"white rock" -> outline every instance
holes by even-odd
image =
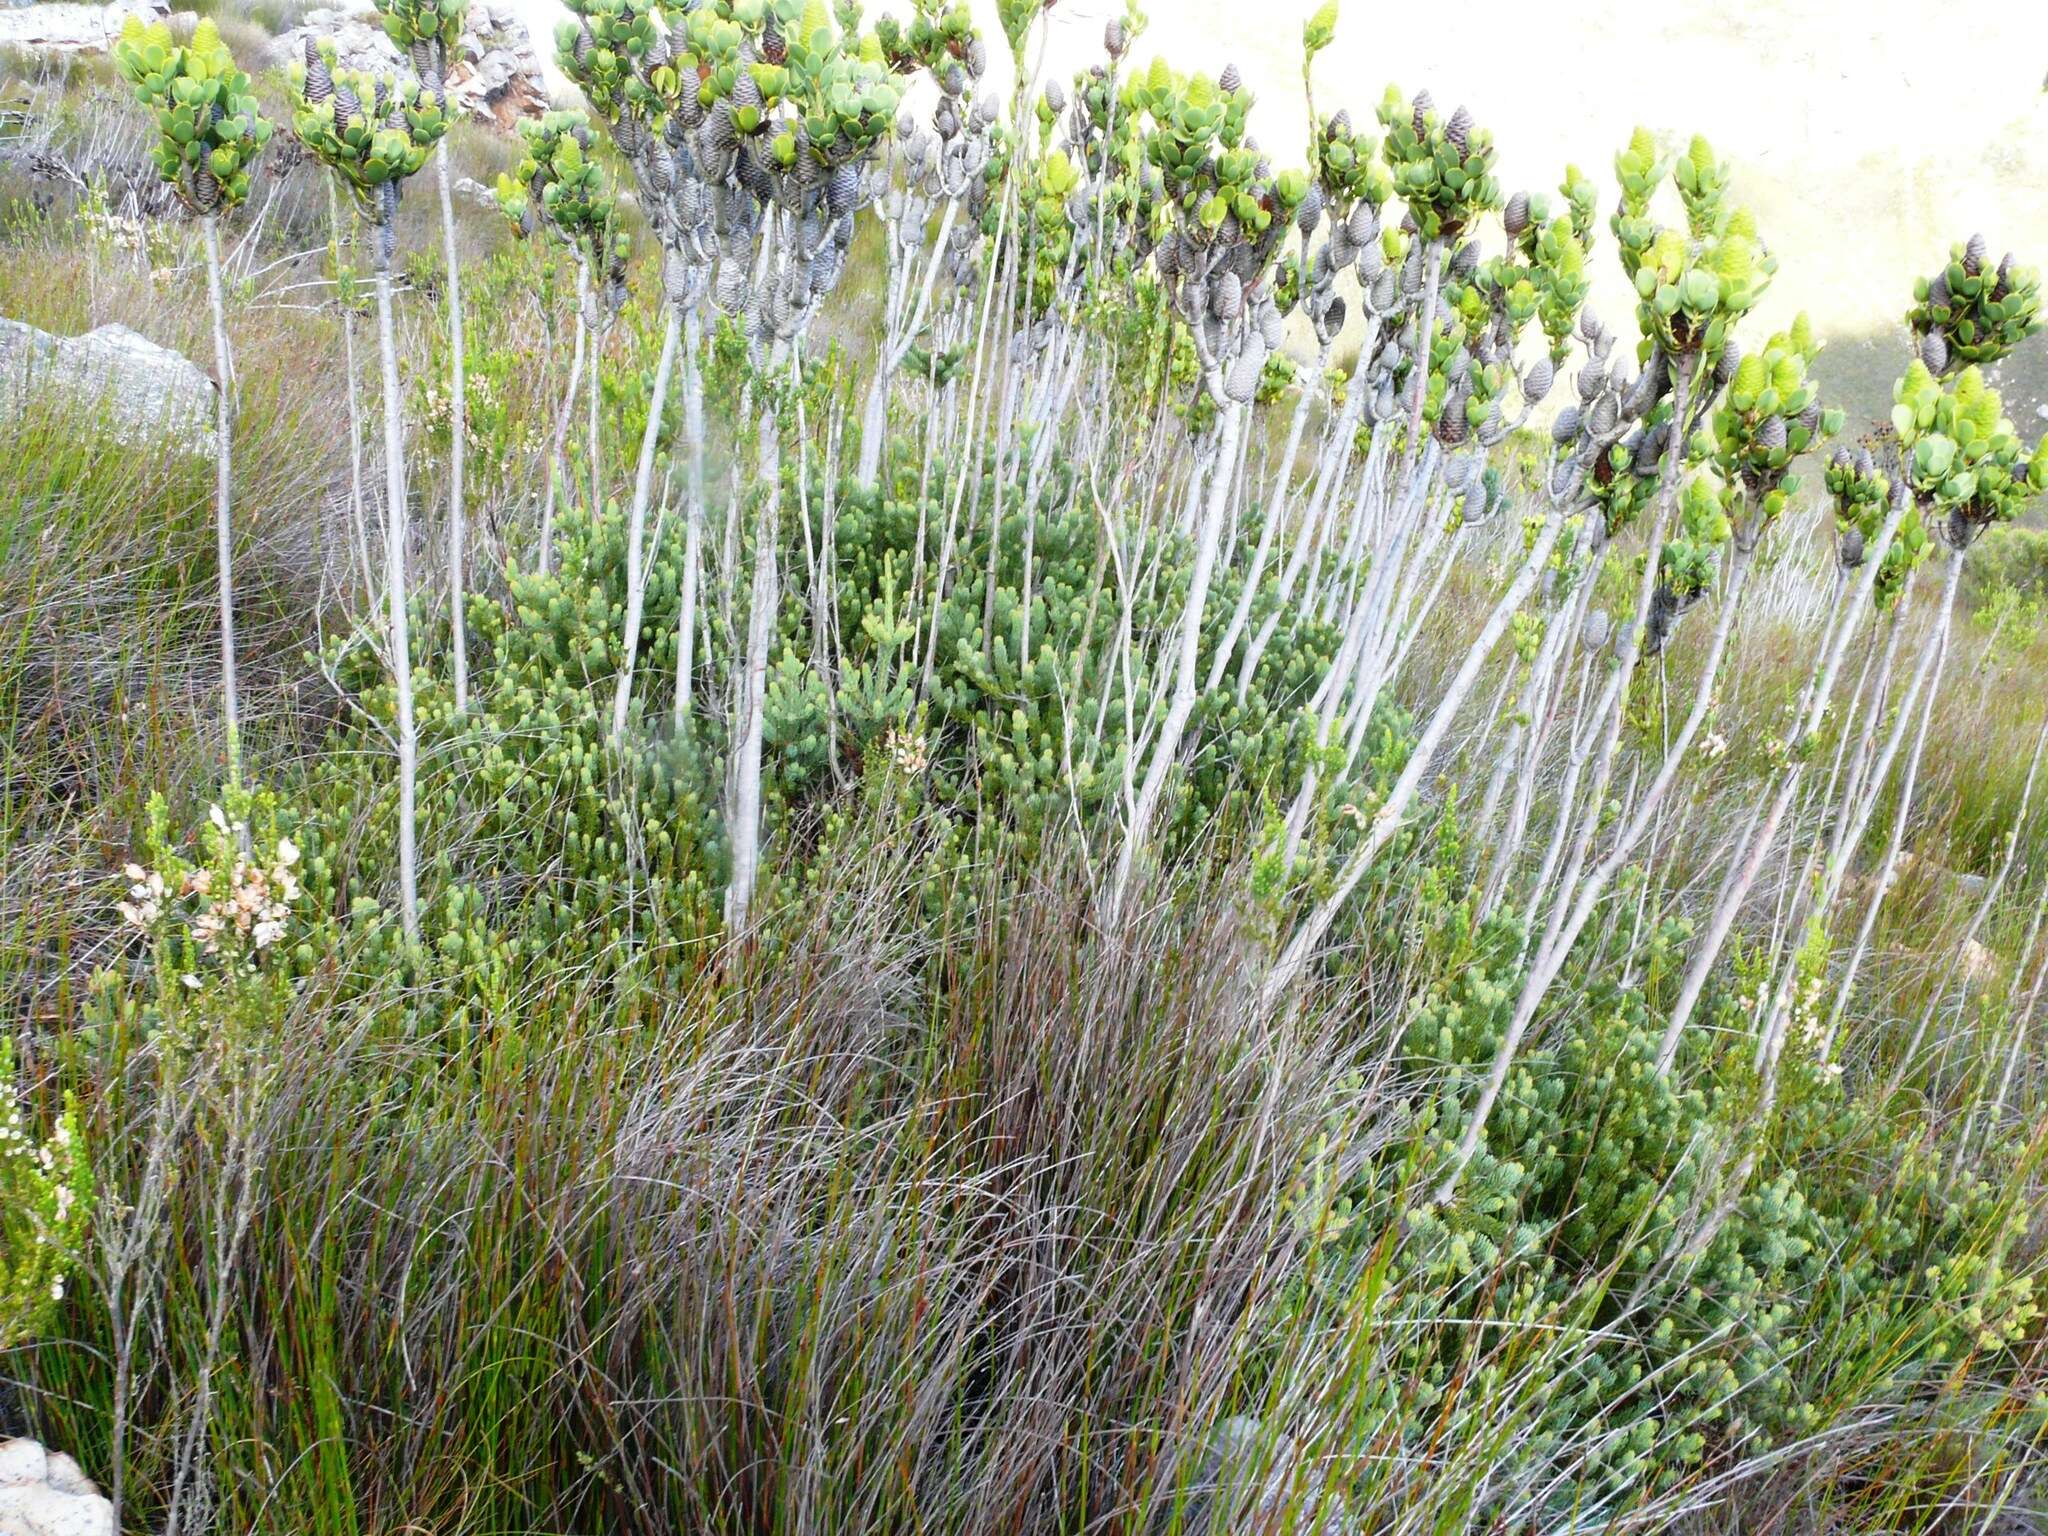
[[[47,3],[0,9],[0,48],[29,52],[70,53],[107,51],[131,14],[147,22],[168,17],[170,8],[161,0],[117,0],[108,4],[69,3]]]
[[[114,1536],[113,1507],[82,1474],[70,1456],[46,1453],[42,1447],[26,1438],[0,1442],[0,1536]]]
[[[0,1441],[0,1489],[26,1484],[40,1484],[47,1480],[47,1458],[44,1449],[34,1441],[22,1437]]]
[[[47,1466],[46,1481],[51,1488],[63,1493],[78,1495],[94,1495],[98,1491],[95,1485],[87,1478],[74,1458],[61,1452],[46,1452]]]
[[[167,439],[200,454],[211,454],[214,443],[214,391],[208,374],[190,360],[120,325],[105,325],[79,338],[59,338],[17,321],[0,319],[0,401],[11,411],[30,398],[60,389],[104,410],[108,427],[117,439],[141,445]]]
[[[493,0],[473,0],[468,12],[457,60],[450,68],[449,93],[456,107],[509,133],[520,117],[538,117],[551,103],[542,65],[526,28],[510,5]],[[306,38],[332,41],[339,63],[348,68],[390,73],[409,69],[372,9],[351,7],[307,11],[302,24],[279,36],[265,52],[264,63],[277,68],[303,58]]]
[[[44,1484],[0,1489],[0,1532],[11,1526],[29,1536],[113,1536],[113,1514],[110,1502],[97,1494],[83,1495],[63,1493]]]

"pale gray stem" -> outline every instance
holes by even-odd
[[[242,781],[242,756],[233,608],[233,559],[231,513],[232,467],[232,365],[223,298],[217,216],[209,214],[202,219],[207,263],[207,279],[215,357],[216,495],[215,515],[221,640],[222,694],[229,785],[238,789]]]
[[[1469,643],[1462,664],[1436,708],[1364,840],[1344,862],[1332,891],[1305,917],[1281,953],[1261,989],[1261,1009],[1270,1013],[1305,969],[1323,937],[1361,880],[1397,833],[1453,721],[1515,613],[1529,595],[1555,544],[1564,520],[1562,508],[1552,508],[1514,580],[1496,602],[1484,625]]]
[[[1879,915],[1893,883],[1913,807],[1913,800],[1935,703],[1948,654],[1954,607],[1963,561],[1963,550],[1953,552],[1945,583],[1943,607],[1934,641],[1937,655],[1932,676],[1920,702],[1920,717],[1904,772],[1885,852],[1850,957],[1835,991],[1835,1002],[1820,1046],[1831,1053],[1839,1025],[1845,1015]],[[1894,1091],[1923,1040],[1931,1012],[1922,1019],[1900,1061],[1893,1084]]]
[[[454,707],[459,714],[468,708],[465,596],[466,363],[459,261],[451,186],[449,142],[444,138],[436,158],[446,272],[450,358],[450,424],[451,437],[448,548]]]
[[[1676,777],[1677,771],[1709,712],[1720,667],[1739,607],[1749,568],[1749,556],[1738,548],[1732,555],[1728,587],[1709,652],[1704,660],[1688,714],[1665,754],[1657,774],[1604,859],[1581,884],[1565,923],[1536,957],[1517,1002],[1507,1038],[1518,1041],[1561,972],[1567,956],[1606,891],[1648,831]],[[1492,1099],[1483,1094],[1474,1119],[1491,1107]],[[1505,1070],[1497,1074],[1504,1083]]]
[[[1680,468],[1685,450],[1691,364],[1683,360],[1675,369],[1671,442],[1666,455],[1656,517],[1648,543],[1629,637],[1607,692],[1605,723],[1582,828],[1560,888],[1543,944],[1449,1166],[1432,1195],[1437,1205],[1450,1201],[1483,1136],[1486,1122],[1511,1070],[1513,1060],[1549,982],[1536,980],[1547,967],[1561,961],[1560,930],[1566,915],[1566,903],[1575,889],[1609,784],[1629,685],[1643,654],[1649,614],[1660,573],[1662,553],[1677,500]]]
[[[679,602],[678,637],[674,723],[678,732],[686,729],[693,703],[694,653],[705,510],[704,419],[701,318],[694,306],[686,316],[684,352],[684,422],[688,461],[684,564]]]
[[[547,576],[551,565],[552,531],[557,495],[558,478],[585,364],[588,330],[584,312],[588,301],[589,283],[588,270],[579,259],[577,267],[577,300],[571,370],[553,437],[552,449],[546,469],[546,481],[539,537],[538,572]]]
[[[384,554],[389,660],[396,699],[396,728],[400,772],[398,830],[402,926],[408,942],[415,945],[421,940],[418,901],[415,808],[418,754],[410,658],[406,572],[407,518],[403,434],[403,396],[398,373],[388,260],[380,254],[375,270],[383,396],[386,473],[386,515]]]
[[[769,648],[774,637],[779,579],[777,561],[779,530],[780,477],[775,409],[772,402],[763,405],[757,437],[761,503],[756,529],[754,575],[740,701],[740,729],[732,779],[732,797],[728,825],[732,867],[725,908],[727,930],[736,936],[747,931],[760,865],[761,777],[765,690]]]
[[[615,689],[610,733],[615,741],[625,730],[636,662],[645,590],[645,523],[653,482],[656,457],[667,393],[680,333],[680,318],[674,304],[665,304],[663,338],[645,423],[628,521],[626,561],[627,588],[622,641],[622,658]]]
[[[898,337],[886,341],[878,359],[863,412],[861,452],[855,478],[862,484],[872,484],[879,470],[886,432],[888,393],[894,377],[925,324],[936,279],[958,211],[958,198],[948,197],[943,210],[937,236],[929,254],[915,307]]]
[[[1909,504],[1901,497],[1894,501],[1874,547],[1868,550],[1856,581],[1824,639],[1795,713],[1794,728],[1786,746],[1792,763],[1782,771],[1768,813],[1751,829],[1751,844],[1744,853],[1739,844],[1736,860],[1717,898],[1706,933],[1690,958],[1678,998],[1661,1039],[1656,1065],[1659,1076],[1668,1075],[1677,1054],[1680,1040],[1740,910],[1761,869],[1764,856],[1805,775],[1804,746],[1826,717],[1849,639],[1859,627],[1862,612]],[[1896,646],[1899,631],[1894,627],[1889,646]]]
[[[1206,599],[1213,576],[1244,423],[1245,406],[1231,401],[1223,409],[1211,480],[1202,519],[1188,591],[1179,621],[1178,654],[1168,712],[1150,748],[1151,755],[1126,828],[1111,894],[1111,910],[1119,910],[1146,842],[1167,778],[1176,763],[1187,722],[1199,697],[1197,666]]]

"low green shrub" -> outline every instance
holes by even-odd
[[[2004,525],[1988,529],[1973,547],[1965,570],[1963,600],[1980,609],[2007,593],[2037,601],[2048,597],[2048,529],[2014,525]]]
[[[1593,976],[1559,1004],[1554,1038],[1520,1056],[1455,1204],[1430,1205],[1429,1178],[1463,1133],[1465,1113],[1511,1015],[1527,935],[1512,917],[1474,927],[1458,907],[1427,938],[1441,980],[1416,998],[1404,1037],[1415,1095],[1415,1141],[1405,1159],[1380,1159],[1338,1193],[1346,1213],[1381,1213],[1328,1232],[1318,1283],[1341,1287],[1363,1268],[1383,1267],[1385,1287],[1421,1294],[1463,1325],[1420,1333],[1395,1365],[1408,1387],[1389,1437],[1419,1451],[1439,1416],[1502,1392],[1544,1338],[1570,1339],[1567,1367],[1553,1371],[1517,1433],[1516,1466],[1547,1466],[1545,1518],[1596,1519],[1683,1489],[1818,1429],[1833,1411],[1844,1370],[1877,1370],[1859,1390],[1895,1394],[1941,1379],[1961,1362],[2019,1369],[2039,1314],[2030,1262],[2017,1258],[2033,1216],[2010,1192],[2040,1148],[2008,1148],[1962,1175],[1924,1144],[1877,1148],[1833,1075],[1793,1061],[1758,1175],[1702,1252],[1686,1243],[1757,1130],[1748,1115],[1756,1088],[1741,1026],[1754,998],[1723,996],[1707,1046],[1668,1078],[1655,1065],[1673,956],[1683,956],[1681,929],[1651,934],[1632,985]],[[1478,1502],[1501,1515],[1508,1492]],[[1857,1155],[1875,1165],[1848,1175]]]
[[[87,1240],[93,1203],[92,1168],[81,1139],[76,1101],[66,1094],[62,1111],[46,1134],[41,1134],[18,1100],[13,1039],[0,1034],[0,1351],[10,1350],[41,1335],[64,1298],[67,1279]]]

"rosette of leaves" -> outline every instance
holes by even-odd
[[[913,342],[906,350],[902,371],[909,377],[927,382],[934,393],[943,391],[961,377],[968,354],[964,343],[935,352]]]
[[[1734,534],[1732,511],[1740,505],[1741,490],[1726,483],[1709,466],[1688,478],[1680,498],[1676,526],[1660,552],[1658,582],[1652,597],[1645,638],[1645,655],[1661,653],[1679,619],[1699,601],[1711,586],[1719,555]]]
[[[1597,186],[1576,164],[1568,164],[1558,190],[1565,200],[1570,225],[1583,250],[1590,253],[1596,236],[1594,229],[1598,191]]]
[[[1638,125],[1626,146],[1615,156],[1614,171],[1621,194],[1609,228],[1615,236],[1624,273],[1633,281],[1638,266],[1661,228],[1649,210],[1652,198],[1670,171],[1670,158],[1661,152],[1647,129]]]
[[[1136,115],[1123,110],[1116,74],[1117,56],[1112,55],[1108,64],[1097,64],[1074,76],[1071,108],[1066,114],[1065,149],[1083,175],[1079,200],[1069,198],[1069,214],[1088,231],[1091,270],[1115,273],[1128,280],[1133,243],[1144,204],[1136,172],[1142,158],[1135,129]]]
[[[1086,211],[1070,209],[1070,202],[1080,196],[1083,183],[1081,168],[1061,149],[1054,149],[1047,155],[1024,163],[1026,181],[1023,200],[1029,220],[1029,232],[1024,243],[1030,259],[1028,303],[1032,310],[1042,310],[1051,300],[1056,286],[1074,251],[1076,230]]]
[[[1512,363],[1519,339],[1543,306],[1537,271],[1522,259],[1516,227],[1526,205],[1541,209],[1541,201],[1518,198],[1510,205],[1510,238],[1501,254],[1481,260],[1474,242],[1460,247],[1449,266],[1442,292],[1455,321],[1453,328],[1434,339],[1433,371],[1442,373],[1442,392],[1451,412],[1424,415],[1436,423],[1437,436],[1449,446],[1461,445],[1468,428],[1483,446],[1491,446],[1512,430],[1501,410],[1507,383],[1521,376],[1529,410],[1549,391],[1555,365],[1536,365],[1525,376],[1516,374]],[[1433,376],[1428,391],[1438,394],[1438,379]]]
[[[852,239],[854,213],[874,195],[863,170],[891,129],[902,97],[872,33],[857,38],[834,25],[820,0],[800,7],[797,0],[715,0],[689,13],[686,46],[675,57],[685,90],[692,69],[699,79],[696,100],[705,115],[694,142],[706,175],[734,186],[750,206],[730,210],[726,225],[743,237],[772,209],[792,215],[793,259],[780,262],[767,293],[751,293],[744,270],[729,261],[717,295],[723,308],[752,315],[756,336],[788,339],[801,328],[842,276]]]
[[[1553,442],[1570,448],[1567,460],[1574,473],[1583,472],[1583,494],[1603,511],[1607,534],[1619,534],[1655,496],[1662,457],[1670,441],[1674,403],[1669,397],[1669,369],[1661,352],[1653,347],[1641,372],[1632,379],[1623,376],[1614,356],[1616,336],[1589,311],[1582,313],[1579,330],[1590,355],[1572,379],[1578,401],[1562,410],[1553,426]]]
[[[1789,497],[1799,488],[1799,478],[1789,470],[1793,461],[1842,429],[1842,411],[1821,409],[1809,370],[1820,349],[1803,312],[1787,331],[1772,335],[1761,350],[1742,357],[1734,368],[1726,392],[1712,418],[1712,461],[1722,480],[1742,492],[1736,535],[1745,549],[1752,549],[1770,523],[1783,512]]]
[[[1261,190],[1262,157],[1247,142],[1247,118],[1252,99],[1231,67],[1216,79],[1203,74],[1181,77],[1159,58],[1144,76],[1133,81],[1131,105],[1147,114],[1152,128],[1144,142],[1146,160],[1162,173],[1168,194],[1191,224],[1217,237],[1231,220],[1236,227],[1227,238],[1255,238],[1270,231],[1277,207]]]
[[[671,46],[660,7],[645,0],[565,0],[577,20],[561,22],[556,29],[557,61],[565,76],[581,91],[595,113],[618,132],[623,127],[621,147],[629,156],[639,149],[646,129],[662,115],[663,104],[647,74],[669,62]]]
[[[1687,214],[1689,231],[1693,238],[1703,240],[1715,233],[1716,223],[1725,200],[1730,174],[1726,163],[1718,159],[1704,136],[1694,135],[1688,146],[1687,153],[1673,161],[1673,181]]]
[[[1073,76],[1073,107],[1068,117],[1068,149],[1093,179],[1125,178],[1135,165],[1138,156],[1131,112],[1124,110],[1113,58],[1109,65],[1095,64]]]
[[[210,17],[199,20],[189,44],[178,44],[164,23],[145,24],[130,15],[112,49],[115,65],[142,105],[152,110],[158,135],[151,154],[158,171],[190,212],[208,218],[243,203],[250,189],[249,169],[271,136],[272,125],[260,114],[249,76],[239,70]]]
[[[1151,257],[1172,304],[1189,329],[1210,395],[1219,404],[1247,404],[1257,395],[1268,354],[1280,345],[1282,317],[1273,297],[1271,279],[1281,243],[1310,189],[1305,175],[1276,175],[1245,134],[1250,99],[1232,67],[1214,81],[1205,75],[1181,77],[1157,60],[1142,81],[1133,80],[1132,107],[1147,114],[1143,140],[1145,162],[1160,178],[1162,198],[1157,216],[1164,228]]]
[[[1021,59],[1024,39],[1041,11],[1050,9],[1054,0],[997,0],[998,19],[1013,54]]]
[[[888,14],[877,18],[874,35],[883,58],[894,72],[907,75],[927,71],[938,81],[954,63],[977,78],[986,67],[986,49],[967,5],[956,0],[916,0],[915,10],[907,24]]]
[[[696,100],[722,141],[728,132],[735,141],[764,146],[757,163],[800,176],[807,185],[816,173],[864,160],[890,131],[901,95],[873,33],[856,40],[834,25],[821,0],[712,0],[689,11],[673,64],[674,83],[666,72],[654,75],[656,89],[686,91],[691,74],[697,75]]]
[[[1522,425],[1555,384],[1557,365],[1568,355],[1572,331],[1590,284],[1585,273],[1585,247],[1570,215],[1552,216],[1546,196],[1517,193],[1506,201],[1501,216],[1506,239],[1498,255],[1481,256],[1476,236],[1454,249],[1441,280],[1441,296],[1453,320],[1448,328],[1432,336],[1432,375],[1426,388],[1424,415],[1446,447],[1461,447],[1469,434],[1488,448]],[[1515,358],[1530,321],[1540,319],[1547,340],[1546,353],[1524,369]],[[1518,383],[1525,410],[1512,424],[1505,412],[1508,383]]]
[[[2040,327],[2040,280],[2036,269],[2018,266],[2008,252],[1994,270],[1988,267],[1984,238],[1974,234],[1968,241],[1954,246],[1944,269],[1914,283],[1914,302],[1906,317],[1921,358],[1931,373],[1940,377],[1970,366],[1998,362]]]
[[[1923,511],[1930,515],[1953,548],[1964,551],[1989,526],[2011,520],[2033,497],[2048,490],[2048,437],[2028,459],[1997,392],[1973,365],[1949,381],[1935,378],[1924,362],[1916,358],[1896,386],[1892,422],[1901,442],[1901,470]]]
[[[895,125],[903,177],[890,179],[884,193],[883,215],[892,228],[893,250],[905,256],[922,243],[932,215],[943,205],[957,207],[946,233],[942,267],[956,285],[967,285],[978,271],[981,246],[997,222],[992,199],[1008,164],[1008,137],[998,123],[996,105],[977,91],[987,64],[987,48],[966,7],[941,0],[920,0],[908,28],[886,15],[878,20],[873,46],[895,74],[929,76],[935,87],[928,116],[921,122],[906,108]]]
[[[1830,498],[1836,536],[1836,559],[1844,572],[1858,570],[1865,562],[1870,543],[1877,538],[1893,497],[1907,497],[1905,482],[1892,480],[1867,444],[1837,449],[1824,472],[1824,484]],[[1881,608],[1889,605],[1904,588],[1907,580],[1927,551],[1928,543],[1917,505],[1909,500],[1874,583],[1874,599]]]
[[[1426,90],[1407,102],[1390,84],[1377,112],[1385,131],[1381,149],[1395,194],[1403,200],[1424,240],[1453,240],[1481,214],[1501,207],[1501,192],[1493,173],[1495,150],[1491,133],[1476,126],[1464,107],[1457,108],[1448,120],[1440,118]]]
[[[395,216],[403,181],[421,170],[450,123],[442,104],[417,82],[339,68],[331,42],[315,47],[309,38],[307,59],[293,64],[288,72],[294,131],[314,157],[329,168],[351,192],[376,232],[375,249],[379,262],[387,266],[395,250]]]
[[[543,227],[597,271],[605,268],[616,204],[603,169],[592,155],[593,139],[587,116],[579,111],[551,111],[538,120],[524,119],[517,125],[525,153],[514,173],[498,177],[496,192],[499,208],[523,237]]]
[[[448,67],[458,48],[469,0],[376,0],[385,33],[412,64],[421,82],[445,108]]]
[[[698,76],[695,97],[718,149],[737,143],[758,146],[761,152],[749,159],[761,169],[796,174],[807,186],[818,172],[864,160],[890,131],[900,96],[872,34],[857,40],[835,27],[820,0],[802,6],[799,0],[714,0],[691,11],[674,61],[681,91],[687,92],[690,74]],[[667,89],[669,76],[657,73],[656,86]]]
[[[1364,201],[1378,211],[1394,192],[1393,181],[1378,156],[1378,142],[1369,131],[1355,126],[1348,112],[1341,110],[1320,121],[1310,139],[1311,157],[1310,172],[1333,219],[1344,219],[1356,204]]]
[[[1649,210],[1650,199],[1671,164],[1657,153],[1647,131],[1639,128],[1616,160],[1616,174],[1623,187],[1622,203],[1612,222],[1626,272],[1636,288],[1640,329],[1671,357],[1718,356],[1733,327],[1760,299],[1777,264],[1758,238],[1748,211],[1726,205],[1725,177],[1705,140],[1696,137],[1683,162],[1686,171],[1677,178],[1688,219],[1688,232],[1661,226]]]
[[[1519,212],[1514,197],[1505,205],[1503,217],[1528,266],[1530,280],[1536,288],[1538,321],[1550,343],[1552,366],[1561,365],[1569,351],[1572,330],[1591,287],[1586,262],[1593,248],[1595,187],[1576,166],[1568,166],[1559,188],[1567,210],[1552,217],[1546,198],[1530,195]],[[1526,223],[1518,232],[1518,219]]]
[[[1455,297],[1447,291],[1455,322],[1433,335],[1423,417],[1442,446],[1455,450],[1476,437],[1481,446],[1491,446],[1507,434],[1508,426],[1500,411],[1511,376],[1507,361],[1520,326],[1534,311],[1533,297],[1529,295],[1519,323],[1508,316],[1514,288],[1526,289],[1526,283],[1503,282],[1488,292],[1470,280]]]
[[[1377,143],[1370,133],[1354,128],[1348,111],[1317,119],[1310,135],[1310,164],[1306,185],[1296,203],[1295,221],[1301,232],[1302,257],[1289,259],[1281,276],[1283,313],[1301,304],[1321,343],[1328,346],[1342,330],[1347,314],[1346,300],[1337,292],[1336,281],[1344,271],[1355,270],[1368,312],[1385,316],[1398,307],[1399,295],[1387,272],[1390,257],[1381,213],[1393,187],[1377,156]],[[1321,13],[1305,29],[1304,83],[1318,42]],[[1327,223],[1328,236],[1311,257],[1308,242]]]

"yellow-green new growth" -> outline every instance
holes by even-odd
[[[338,68],[331,43],[289,67],[288,84],[294,109],[293,127],[306,148],[347,187],[381,235],[380,252],[388,260],[391,223],[396,211],[399,184],[422,168],[450,122],[442,104],[419,83]]]
[[[1964,549],[1989,525],[2011,520],[2035,496],[2048,490],[2048,437],[2028,460],[1999,394],[1973,365],[1947,383],[1935,378],[1923,361],[1916,359],[1896,386],[1892,421],[1906,455],[1904,471],[1920,505],[1945,522],[1950,543]]]
[[[1763,348],[1742,358],[1711,421],[1713,464],[1729,485],[1747,492],[1748,506],[1736,509],[1745,514],[1741,531],[1750,542],[1783,511],[1801,482],[1789,470],[1795,460],[1841,430],[1843,412],[1820,408],[1810,368],[1820,349],[1802,312],[1788,331],[1771,336]]]
[[[1948,263],[1933,276],[1915,280],[1915,301],[1905,317],[1929,371],[1940,376],[1972,365],[1997,363],[2041,327],[2040,274],[2033,268],[2020,266],[2009,252],[1993,269],[1981,234],[1952,247]]]
[[[378,0],[377,7],[385,32],[414,65],[424,82],[434,89],[445,89],[445,69],[458,44],[468,8],[466,0]]]
[[[527,153],[513,175],[499,175],[495,192],[500,209],[523,237],[545,224],[554,236],[589,261],[602,266],[607,235],[613,220],[615,203],[602,168],[589,152],[592,142],[588,119],[579,111],[548,112],[541,120],[523,120],[518,128]]]
[[[1456,240],[1478,215],[1502,207],[1501,191],[1493,173],[1496,151],[1491,133],[1476,126],[1466,108],[1458,107],[1447,120],[1441,119],[1427,90],[1407,102],[1390,83],[1377,112],[1387,131],[1381,149],[1397,195],[1402,198],[1426,240]]]
[[[1776,269],[1776,260],[1760,242],[1748,210],[1728,207],[1724,196],[1728,172],[1703,139],[1696,136],[1673,176],[1688,216],[1685,231],[1662,226],[1650,210],[1650,199],[1673,163],[1658,154],[1649,132],[1639,127],[1614,164],[1622,190],[1621,205],[1611,221],[1624,269],[1637,290],[1639,329],[1674,358],[1691,354],[1718,357],[1733,326],[1757,304]]]
[[[270,137],[272,125],[260,115],[248,75],[240,71],[210,17],[199,20],[190,44],[179,45],[162,22],[146,25],[130,15],[112,49],[115,66],[142,105],[152,110],[159,135],[151,153],[159,172],[190,211],[208,217],[243,203],[250,188],[249,169]]]

